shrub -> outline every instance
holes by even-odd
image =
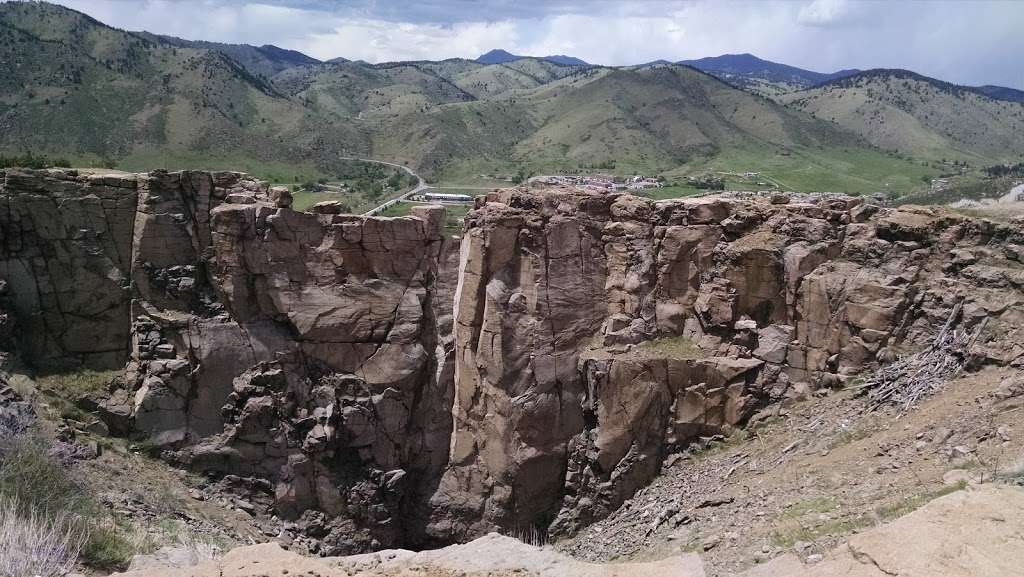
[[[32,510],[26,515],[21,512],[26,507],[15,498],[1,498],[0,503],[0,575],[14,577],[30,576],[47,577],[65,576],[74,566],[86,537],[78,528],[72,517],[65,513],[54,515],[45,515]]]
[[[71,476],[70,472],[48,453],[48,444],[39,437],[27,434],[16,438],[0,441],[0,498],[13,507],[13,514],[24,520],[35,520],[39,525],[66,531],[73,536],[77,545],[73,552],[87,565],[99,568],[123,567],[135,552],[135,544],[127,539],[86,489]],[[6,541],[0,540],[0,549],[8,549]],[[0,573],[4,577],[9,574]]]

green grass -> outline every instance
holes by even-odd
[[[969,199],[996,198],[1009,192],[1019,180],[1010,177],[994,178],[988,178],[979,171],[973,171],[966,174],[950,177],[949,187],[940,191],[932,191],[931,188],[899,198],[899,202],[909,204],[947,204],[962,199]]]
[[[857,426],[855,427],[843,427],[840,431],[830,442],[828,446],[829,450],[869,437],[873,432],[868,426]]]
[[[677,185],[673,186],[667,186],[659,188],[647,189],[638,193],[640,195],[655,200],[663,200],[688,197],[703,194],[711,191],[683,185]]]
[[[679,360],[698,359],[707,356],[695,343],[686,337],[682,336],[675,336],[662,338],[644,342],[640,345],[639,349],[645,353]]]
[[[876,512],[881,520],[886,521],[901,517],[918,509],[931,501],[944,496],[966,489],[967,485],[966,481],[962,480],[956,483],[946,485],[936,490],[917,495],[912,496],[888,505],[884,505],[876,508]]]
[[[96,371],[86,369],[69,372],[45,374],[37,377],[36,387],[48,400],[50,405],[58,412],[61,417],[82,421],[91,420],[78,406],[79,401],[85,398],[98,398],[106,395],[111,384],[124,373],[119,370]]]
[[[795,518],[814,513],[827,513],[835,510],[839,508],[839,503],[833,496],[820,496],[807,499],[793,504],[785,508],[782,514],[782,518]]]
[[[803,517],[828,513],[839,509],[839,503],[835,498],[826,496],[813,498],[797,503],[785,509],[779,517],[779,522],[770,537],[772,544],[778,547],[789,548],[799,541],[811,542],[826,536],[843,537],[884,522],[898,518],[917,510],[931,501],[966,488],[967,483],[962,481],[956,484],[946,485],[938,489],[901,499],[893,503],[876,507],[868,514],[848,518],[831,519],[815,524],[806,524],[802,521]]]
[[[136,172],[145,172],[157,169],[176,170],[226,170],[244,172],[275,185],[291,186],[330,177],[328,173],[318,169],[312,163],[298,163],[258,160],[244,154],[221,154],[215,155],[194,151],[161,151],[134,152],[117,160],[116,167],[121,170]]]
[[[798,542],[812,542],[820,538],[828,536],[835,536],[839,537],[849,535],[875,524],[873,520],[868,517],[858,517],[849,519],[828,521],[812,527],[801,527],[794,521],[788,526],[777,530],[772,533],[770,539],[772,544],[777,547],[788,549]]]
[[[106,392],[109,385],[122,374],[122,370],[110,370],[98,371],[86,369],[78,371],[62,373],[55,373],[40,375],[36,381],[40,388],[60,394],[69,398],[95,394],[102,394]]]
[[[338,201],[347,205],[351,208],[351,199],[350,195],[343,193],[298,191],[293,193],[293,203],[292,208],[297,211],[306,211],[319,202],[332,201]]]
[[[686,167],[689,171],[760,172],[760,178],[776,183],[783,190],[800,192],[827,191],[858,193],[884,192],[890,194],[906,194],[926,187],[921,177],[934,177],[939,172],[933,168],[870,149],[850,147],[795,149],[787,156],[770,150],[742,148],[729,149],[710,159],[689,163]],[[727,188],[741,187],[748,190],[757,188],[748,183],[727,179]]]
[[[72,516],[74,531],[87,537],[80,557],[83,563],[96,569],[111,569],[123,567],[137,550],[124,526],[120,526],[105,512],[83,483],[77,480],[48,453],[48,444],[41,438],[30,434],[0,442],[0,497],[14,497],[22,509],[21,514],[27,516],[31,510],[45,518],[55,518],[62,513]]]
[[[463,220],[466,214],[472,209],[472,205],[466,204],[455,205],[448,204],[443,205],[446,210],[446,221],[443,232],[446,237],[450,237],[462,234],[463,224]],[[386,209],[378,214],[378,216],[387,217],[402,217],[411,215],[411,208],[417,204],[414,203],[402,202],[390,206]]]

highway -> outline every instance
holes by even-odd
[[[351,157],[339,157],[343,160],[351,160],[381,164],[401,169],[411,176],[416,178],[417,184],[415,187],[403,194],[392,198],[364,213],[363,216],[372,216],[412,196],[423,192],[431,187],[426,185],[424,179],[414,172],[407,166],[391,162],[374,159]]]

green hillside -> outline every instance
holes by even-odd
[[[356,129],[334,117],[317,114],[250,73],[223,53],[203,49],[181,48],[107,27],[80,13],[50,4],[13,2],[0,4],[0,60],[8,64],[0,80],[0,151],[57,153],[86,162],[112,158],[121,166],[135,168],[144,163],[148,168],[194,166],[257,169],[265,162],[292,162],[309,165],[326,163],[342,149],[365,149],[366,138]]]
[[[594,68],[582,70],[529,91],[517,91],[487,100],[439,106],[428,113],[402,116],[374,138],[374,154],[417,164],[426,173],[451,182],[482,174],[543,173],[596,170],[623,173],[663,173],[678,177],[715,172],[763,172],[782,186],[798,190],[907,191],[921,186],[931,170],[870,147],[861,137],[756,95],[737,90],[708,75],[684,66],[665,65],[635,69]]]
[[[978,163],[991,163],[1020,160],[1024,154],[1024,104],[992,99],[971,88],[953,85],[902,70],[875,70],[830,82],[821,86],[781,97],[791,106],[861,135],[875,146],[924,159],[958,159]]]
[[[688,176],[717,175],[736,188],[771,187],[806,190],[888,191],[905,195],[928,187],[929,180],[949,168],[942,158],[992,161],[1015,160],[1024,149],[1024,104],[991,100],[971,89],[959,91],[927,79],[866,73],[785,97],[788,106],[739,89],[695,68],[667,63],[618,68],[562,64],[530,57],[492,65],[464,59],[370,64],[341,59],[320,63],[301,54],[276,48],[200,42],[116,30],[75,11],[46,3],[0,2],[0,61],[10,64],[0,80],[0,155],[35,153],[134,170],[158,168],[231,168],[249,171],[278,182],[294,183],[336,176],[343,156],[373,157],[405,163],[429,179],[451,183],[493,180],[485,175],[542,174],[568,171],[663,174],[681,183]]]

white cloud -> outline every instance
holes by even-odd
[[[449,25],[397,23],[380,20],[338,20],[331,31],[313,34],[291,46],[320,59],[328,59],[339,56],[354,60],[365,60],[371,62],[438,59],[450,57],[462,57],[473,58],[493,48],[503,46],[513,47],[518,45],[518,34],[516,25],[512,22],[468,22]]]
[[[797,22],[808,25],[815,26],[826,26],[840,24],[850,16],[852,12],[851,5],[847,0],[814,0],[801,8],[797,17]]]

